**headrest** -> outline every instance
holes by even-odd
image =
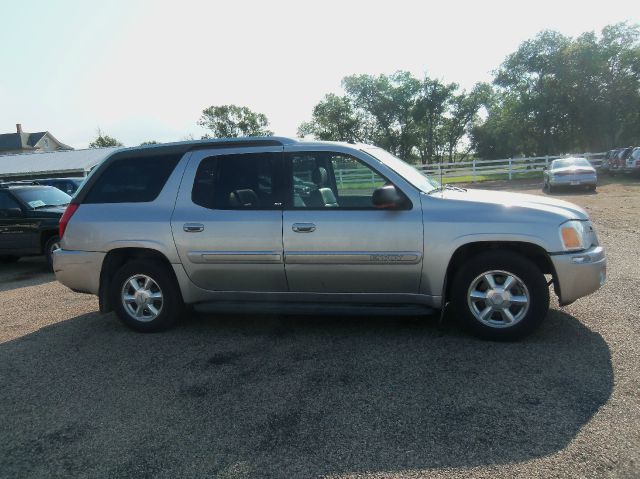
[[[313,170],[312,175],[312,181],[319,187],[325,186],[328,180],[328,175],[327,170],[323,167],[318,167]]]

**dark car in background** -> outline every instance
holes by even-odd
[[[49,265],[52,265],[52,253],[59,247],[58,224],[67,204],[71,201],[71,196],[52,186],[28,184],[19,182],[12,183],[0,183],[0,263],[13,262],[24,256],[45,255]]]
[[[40,179],[36,180],[37,184],[52,186],[66,193],[71,196],[73,196],[84,180],[84,178],[49,178],[45,179]]]

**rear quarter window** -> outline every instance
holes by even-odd
[[[114,203],[149,202],[156,199],[182,155],[165,155],[140,158],[120,159],[109,165],[91,187],[82,203]]]

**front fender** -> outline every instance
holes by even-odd
[[[450,263],[456,251],[461,247],[475,243],[514,243],[535,245],[545,251],[549,251],[549,245],[542,237],[534,235],[517,233],[475,233],[460,235],[452,239],[441,241],[430,241],[425,233],[425,243],[423,273],[421,284],[421,293],[429,295],[445,297],[446,273]]]

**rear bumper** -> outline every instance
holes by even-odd
[[[101,267],[106,253],[98,252],[75,251],[59,249],[53,253],[53,269],[57,280],[61,283],[74,291],[93,294],[98,294],[99,288]]]
[[[597,184],[597,177],[582,177],[578,178],[572,177],[558,177],[549,179],[549,184],[553,186],[580,186],[584,185],[593,186]]]
[[[581,297],[586,296],[594,292],[604,285],[606,278],[606,260],[603,247],[598,246],[582,252],[553,255],[551,257],[557,277],[557,283],[559,287],[558,294],[560,305],[565,305],[570,303]]]

